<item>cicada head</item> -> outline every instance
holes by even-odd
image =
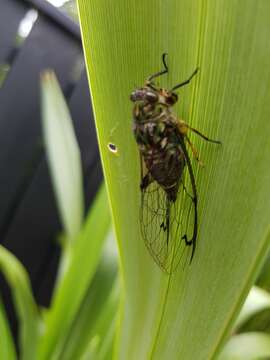
[[[145,86],[145,87],[139,89],[135,89],[131,94],[130,96],[130,100],[134,102],[143,102],[146,104],[154,104],[158,102],[159,98],[159,94],[154,90],[149,87]]]

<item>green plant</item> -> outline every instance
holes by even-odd
[[[250,292],[240,313],[234,326],[232,334],[225,345],[218,359],[221,360],[241,360],[243,359],[248,360],[268,358],[270,353],[269,316],[270,318],[270,295],[266,291],[261,289],[258,287],[253,287]],[[265,272],[262,270],[261,275]]]
[[[117,279],[115,262],[105,254],[99,265],[103,241],[109,229],[109,214],[104,187],[100,191],[92,210],[84,224],[82,198],[80,160],[69,116],[53,74],[47,72],[42,81],[44,127],[53,181],[64,231],[60,239],[62,246],[62,258],[51,308],[41,313],[33,299],[27,275],[16,259],[4,248],[0,247],[0,266],[11,286],[17,311],[20,317],[20,346],[23,359],[212,359],[255,359],[270,354],[269,329],[263,327],[269,316],[270,294],[254,287],[238,318],[237,316],[269,248],[269,220],[270,200],[268,196],[270,180],[269,160],[270,106],[270,70],[268,64],[270,56],[269,16],[270,4],[267,0],[254,1],[250,0],[206,0],[134,1],[78,0],[84,46],[104,172],[120,255],[121,293]],[[200,72],[191,85],[183,89],[175,112],[189,123],[212,137],[222,140],[224,146],[215,149],[192,135],[192,139],[206,165],[204,169],[195,168],[199,199],[199,227],[198,246],[192,264],[168,276],[157,267],[147,252],[141,238],[138,215],[140,204],[138,151],[131,131],[132,111],[129,95],[133,88],[141,85],[148,75],[160,69],[162,52],[168,52],[169,74],[159,81],[167,87],[184,78],[199,64]],[[6,359],[15,359],[15,350],[3,308],[0,302],[0,324],[1,338],[0,355]],[[268,289],[269,270],[266,264],[257,283]],[[108,144],[114,144],[116,151],[111,151]],[[59,172],[60,165],[65,164],[65,171]],[[118,320],[118,304],[119,296],[121,300]]]
[[[104,185],[102,186],[84,222],[83,219],[83,200],[80,156],[69,113],[59,86],[53,73],[49,71],[43,74],[41,83],[42,93],[42,106],[43,124],[50,168],[63,226],[63,233],[59,238],[62,247],[62,251],[59,270],[50,308],[43,311],[39,309],[33,297],[28,275],[23,267],[15,257],[5,247],[0,246],[0,268],[10,285],[16,310],[20,321],[19,328],[19,345],[21,358],[26,360],[37,359],[59,359],[77,358],[89,352],[88,346],[95,338],[100,337],[98,346],[92,350],[93,354],[105,351],[112,342],[112,338],[102,336],[105,328],[114,326],[118,296],[117,275],[115,258],[111,254],[109,259],[107,253],[102,252],[103,245],[108,233],[110,224],[110,217]],[[3,307],[0,301],[0,326],[1,336],[0,359],[16,359],[15,349]],[[77,345],[74,349],[71,343],[77,338]]]

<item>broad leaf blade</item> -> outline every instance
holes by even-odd
[[[270,91],[270,31],[269,25],[270,3],[263,0],[255,1],[212,0],[205,2],[197,0],[145,1],[128,2],[121,0],[111,3],[104,0],[79,0],[80,17],[101,154],[112,208],[115,227],[119,244],[125,289],[125,299],[116,358],[124,359],[128,357],[134,359],[152,357],[156,359],[202,359],[214,357],[218,352],[239,311],[269,246],[270,178],[269,162],[270,158]],[[192,140],[206,166],[202,169],[194,167],[199,197],[199,230],[197,250],[192,265],[168,278],[155,265],[144,247],[140,234],[138,213],[140,205],[139,179],[140,175],[137,148],[131,131],[132,111],[129,95],[135,86],[141,87],[146,77],[161,68],[161,55],[164,51],[169,53],[169,76],[159,81],[169,87],[186,78],[196,66],[200,66],[200,75],[180,93],[181,102],[174,109],[179,116],[206,134],[223,142],[222,148],[215,147],[192,135]],[[108,150],[108,143],[116,144],[118,156]]]

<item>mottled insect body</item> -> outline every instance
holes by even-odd
[[[191,248],[190,261],[192,260],[195,251],[197,232],[197,192],[191,163],[185,143],[189,144],[195,158],[199,161],[197,152],[187,136],[188,129],[193,131],[208,141],[219,143],[219,141],[209,139],[197,130],[190,127],[182,120],[178,119],[172,111],[172,106],[179,100],[175,90],[189,83],[193,76],[197,73],[198,69],[193,72],[189,79],[175,86],[171,91],[157,87],[152,80],[156,77],[166,73],[168,69],[165,59],[166,54],[163,55],[164,70],[149,77],[142,88],[134,90],[129,98],[134,102],[133,115],[133,130],[140,154],[141,162],[141,182],[140,186],[142,194],[141,214],[140,221],[143,238],[152,256],[159,266],[168,273],[174,271],[184,255],[184,249],[182,245]]]
[[[148,186],[151,181],[157,181],[166,193],[170,201],[175,201],[176,199],[179,186],[179,181],[185,165],[185,157],[179,142],[179,132],[172,114],[165,108],[164,110],[160,109],[156,115],[146,121],[141,121],[140,119],[144,111],[139,107],[143,107],[141,103],[135,106],[134,121],[134,134],[147,169],[149,170],[148,175],[142,179],[141,186],[142,190]]]

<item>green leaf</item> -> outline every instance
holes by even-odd
[[[65,344],[61,358],[63,360],[81,359],[82,356],[88,348],[88,344],[95,338],[96,347],[95,352],[97,353],[105,340],[108,329],[113,321],[117,310],[119,290],[119,286],[117,286],[117,266],[116,259],[108,249],[107,245],[92,282],[84,298]]]
[[[82,32],[101,155],[108,189],[121,260],[125,293],[115,359],[210,359],[217,355],[233,324],[269,247],[270,179],[270,90],[270,29],[269,24],[270,2],[266,0],[219,0],[171,0],[167,1],[143,0],[134,1],[78,0]],[[133,88],[142,86],[146,77],[161,69],[161,55],[164,51],[168,53],[169,74],[159,81],[168,88],[189,76],[196,66],[200,66],[200,72],[190,85],[179,91],[180,99],[174,110],[179,117],[211,137],[222,140],[222,147],[211,145],[192,135],[192,140],[206,166],[200,169],[195,163],[194,168],[198,192],[199,228],[196,253],[191,266],[181,267],[169,278],[158,269],[144,247],[139,224],[140,194],[139,187],[140,173],[137,147],[131,130],[132,116],[132,105],[128,98]],[[108,143],[116,145],[117,152],[109,151]]]
[[[65,270],[59,283],[54,293],[51,307],[46,314],[45,321],[45,330],[41,345],[39,349],[39,360],[46,359],[58,359],[69,334],[72,326],[97,267],[99,261],[103,243],[108,232],[110,221],[110,216],[105,187],[102,186],[90,210],[85,224],[77,238],[72,243],[68,242],[64,250],[64,255]]]
[[[269,316],[270,304],[270,294],[264,290],[261,289],[255,286],[251,289],[251,290],[236,321],[236,328],[240,328],[243,324],[262,311],[267,310],[268,310],[268,314]]]
[[[237,335],[232,337],[225,346],[221,354],[218,358],[218,360],[251,360],[268,359],[270,356],[270,334],[259,333],[253,332],[255,333],[250,333]]]
[[[270,254],[268,254],[267,258],[264,264],[256,281],[256,284],[260,287],[268,291],[269,293],[270,289]]]
[[[109,297],[105,305],[101,312],[100,310],[98,321],[90,328],[93,328],[96,334],[92,337],[87,346],[82,353],[82,359],[88,360],[92,357],[99,360],[112,359],[113,355],[113,348],[115,337],[116,322],[118,314],[117,307],[119,303],[119,284],[117,280],[112,284],[114,285]],[[91,336],[93,334],[90,332]]]
[[[0,298],[0,332],[1,336],[0,343],[0,359],[11,360],[15,360],[16,358],[16,352],[12,337],[11,331],[10,330],[8,321],[6,316],[4,307]]]
[[[18,316],[20,329],[19,338],[19,347],[22,360],[35,360],[36,356],[37,346],[42,328],[41,318],[39,316],[37,307],[32,294],[29,278],[24,268],[14,255],[2,246],[0,244],[0,268],[4,275],[11,289],[15,306]],[[10,351],[14,352],[14,349]]]
[[[96,331],[98,335],[100,340],[99,345],[97,352],[98,359],[103,360],[108,359],[108,360],[113,358],[114,340],[115,340],[116,326],[118,318],[119,296],[119,278],[114,281],[113,287],[105,307],[101,313],[96,325]]]
[[[67,235],[72,239],[80,230],[83,220],[84,207],[83,202],[82,171],[80,153],[75,135],[71,117],[63,95],[53,71],[47,71],[42,74],[41,81],[41,94],[42,116],[43,129],[52,180],[63,227]]]

